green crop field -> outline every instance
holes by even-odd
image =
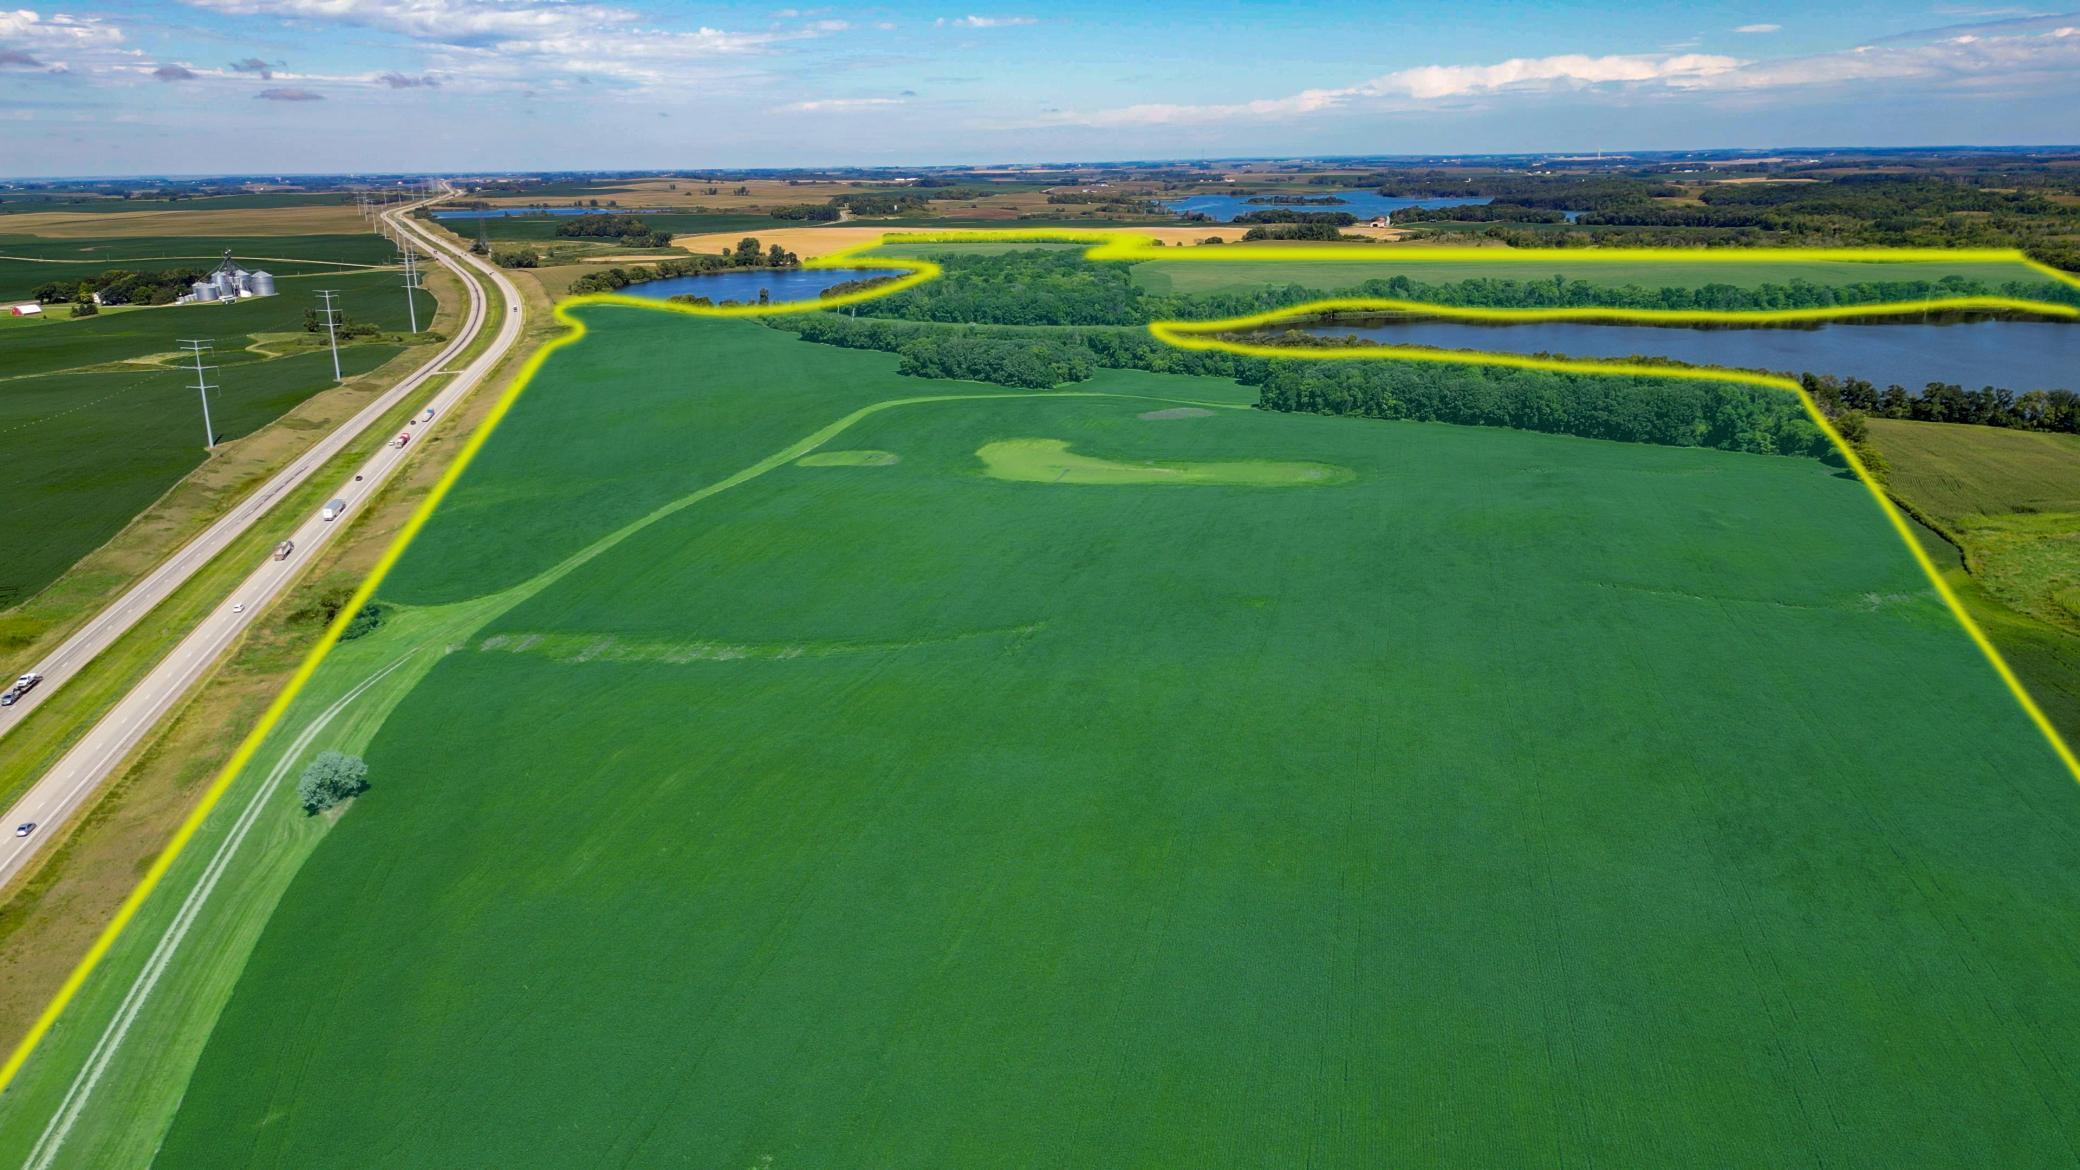
[[[325,277],[283,277],[278,296],[227,304],[131,309],[80,320],[58,318],[15,324],[0,333],[0,473],[0,544],[9,554],[0,564],[0,607],[20,602],[103,542],[204,459],[204,430],[193,372],[180,369],[180,339],[213,339],[211,423],[223,440],[246,435],[332,384],[330,356],[304,349],[303,313],[315,305],[314,289],[335,288],[346,317],[399,332],[407,328],[404,293],[395,272],[353,272]],[[394,342],[343,345],[341,367],[350,376],[372,371],[401,350]],[[437,300],[425,290],[418,294],[421,325],[432,320]]]
[[[2053,1165],[2070,1161],[2080,1093],[2061,1056],[2080,1041],[2080,791],[1941,605],[1863,487],[1820,462],[1493,430],[1257,412],[1233,382],[1113,370],[1059,393],[897,377],[895,356],[812,345],[752,323],[592,306],[585,341],[554,356],[379,591],[386,617],[320,668],[315,693],[334,696],[387,663],[410,664],[390,717],[337,743],[367,755],[373,787],[315,840],[283,791],[266,821],[301,863],[230,987],[243,946],[193,938],[133,1041],[72,1120],[53,1166],[258,1167],[684,1165],[703,1167]],[[103,1025],[91,1012],[68,1026],[0,1104],[0,1162],[27,1156]],[[149,935],[86,989],[90,1005],[120,999]]]
[[[1953,274],[1995,286],[2014,280],[2050,286],[2044,276],[2018,264],[1973,264],[1942,262],[1859,263],[1715,262],[1620,261],[1590,262],[1561,258],[1521,261],[1412,260],[1396,256],[1392,246],[1356,247],[1367,258],[1348,261],[1196,259],[1192,261],[1151,260],[1134,265],[1134,280],[1148,291],[1159,293],[1233,293],[1292,285],[1329,290],[1349,288],[1370,280],[1406,275],[1415,280],[1436,283],[1481,279],[1531,281],[1550,280],[1556,275],[1606,286],[1681,287],[1723,284],[1744,288],[1801,280],[1820,285],[1886,281],[1938,280]],[[1270,247],[1251,245],[1257,251],[1271,251]]]

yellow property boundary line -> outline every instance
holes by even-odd
[[[558,302],[552,316],[567,328],[530,357],[365,579],[205,791],[202,797],[0,1069],[0,1092],[4,1092],[317,670],[354,615],[365,605],[553,352],[582,340],[587,327],[569,310],[596,303],[707,317],[755,317],[835,308],[888,296],[939,277],[942,267],[926,258],[864,257],[867,250],[902,243],[1045,242],[1087,243],[1086,259],[1239,262],[1282,262],[1296,259],[1370,263],[1682,262],[1693,263],[2014,263],[2080,290],[2080,279],[2011,250],[1871,249],[1795,249],[1773,250],[1397,248],[1355,249],[1346,246],[1214,247],[1165,246],[1132,232],[1029,230],[898,232],[806,262],[805,268],[888,268],[905,274],[872,288],[812,301],[760,305],[696,306],[614,294],[583,295]],[[1383,346],[1320,350],[1255,345],[1209,336],[1332,311],[1389,310],[1482,320],[1623,320],[1671,323],[1824,320],[1948,309],[2012,310],[2080,320],[2080,309],[2046,302],[1981,297],[1776,312],[1541,309],[1463,309],[1411,302],[1359,299],[1324,300],[1227,320],[1153,322],[1150,334],[1172,346],[1289,360],[1401,360],[1756,385],[1793,393],[1872,496],[1939,595],[2078,783],[2080,762],[1945,581],[1901,515],[1852,449],[1797,381],[1769,375],[1710,368],[1688,368]]]

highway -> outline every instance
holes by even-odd
[[[465,327],[436,357],[341,425],[92,619],[33,670],[46,678],[12,707],[0,710],[0,736],[258,521],[279,524],[295,549],[285,561],[265,559],[0,818],[0,886],[5,886],[111,776],[266,607],[290,586],[308,560],[356,517],[356,512],[418,448],[426,433],[442,426],[450,409],[483,380],[520,338],[526,320],[519,292],[502,272],[409,218],[410,203],[383,213],[387,223],[452,269],[466,264],[497,286],[505,302],[492,343],[425,403],[435,417],[404,428],[412,437],[403,450],[384,444],[330,494],[346,503],[346,512],[330,523],[316,515],[266,517],[271,504],[312,477],[334,455],[400,403],[414,396],[480,333],[492,308],[476,282],[464,278],[470,301]],[[26,837],[14,836],[16,826],[33,821],[38,827]]]

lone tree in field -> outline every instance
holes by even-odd
[[[298,782],[298,795],[306,812],[314,816],[367,789],[367,765],[361,758],[327,750],[315,758],[302,773]]]

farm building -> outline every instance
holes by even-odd
[[[1368,226],[1376,228],[1382,228],[1390,226],[1391,222],[1389,216],[1385,215],[1376,215],[1368,222]]]
[[[40,304],[28,303],[26,304],[17,304],[11,307],[11,315],[17,317],[40,316],[43,312],[43,308]]]
[[[190,293],[179,298],[178,303],[206,303],[276,295],[275,281],[271,274],[260,270],[248,271],[236,263],[227,249],[219,266],[211,273],[193,283]]]

